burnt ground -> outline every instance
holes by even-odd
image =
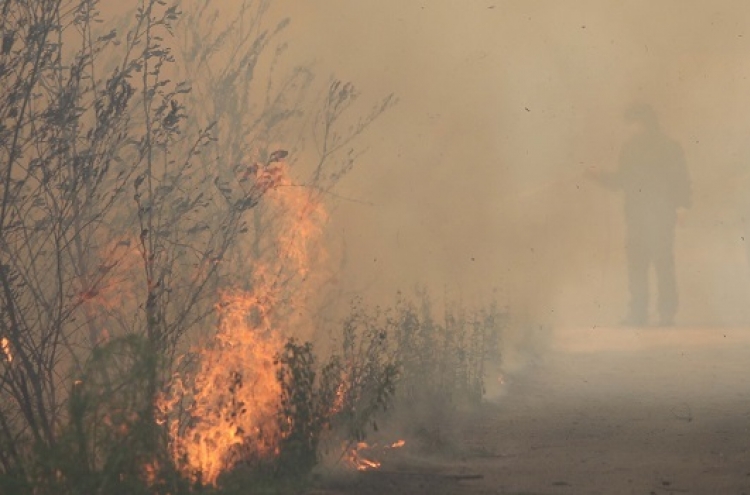
[[[383,467],[377,471],[323,477],[316,495],[383,494],[750,494],[750,329],[689,328],[591,329],[559,331],[550,337],[550,348],[488,391],[487,402],[477,409],[462,412],[441,427],[451,439],[439,448],[427,449],[415,442],[383,459]]]

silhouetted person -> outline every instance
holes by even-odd
[[[623,146],[618,169],[614,172],[595,175],[598,181],[610,189],[622,191],[624,198],[624,209],[627,231],[627,252],[630,305],[625,323],[631,325],[642,325],[648,322],[649,289],[648,276],[651,265],[655,270],[658,292],[657,306],[661,325],[673,325],[678,306],[678,301],[674,257],[674,240],[678,209],[690,207],[690,182],[681,145],[665,134],[660,127],[656,114],[650,106],[641,104],[632,107],[625,113],[625,119],[638,125],[638,130]]]

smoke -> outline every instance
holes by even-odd
[[[621,195],[601,189],[586,177],[586,169],[615,170],[622,146],[632,133],[622,114],[634,101],[648,102],[655,110],[666,133],[682,145],[692,184],[693,204],[677,226],[675,251],[680,302],[678,325],[735,324],[746,320],[749,275],[743,234],[749,210],[739,203],[748,188],[746,130],[750,104],[747,87],[750,33],[745,31],[750,10],[741,2],[562,2],[402,2],[394,0],[354,3],[336,0],[322,6],[289,6],[295,36],[312,42],[290,42],[301,58],[316,60],[318,67],[354,81],[368,96],[394,91],[401,100],[362,141],[368,150],[338,192],[362,202],[338,201],[331,227],[345,243],[348,263],[341,283],[352,291],[364,291],[376,300],[390,297],[396,289],[425,284],[437,293],[451,292],[467,299],[488,297],[494,288],[518,319],[541,324],[602,326],[618,323],[627,310],[626,236]]]
[[[577,1],[563,3],[506,1],[349,2],[345,0],[327,0],[323,3],[270,2],[269,25],[287,15],[292,21],[286,34],[287,52],[281,65],[310,64],[320,80],[331,74],[354,83],[361,92],[361,111],[385,94],[396,93],[400,102],[353,144],[364,153],[330,198],[332,205],[329,244],[340,296],[362,293],[368,301],[390,303],[396,290],[425,285],[433,294],[483,302],[496,296],[522,326],[609,326],[623,319],[628,305],[625,221],[621,196],[596,186],[586,175],[587,169],[616,170],[622,146],[632,133],[622,114],[635,100],[650,103],[666,133],[682,145],[691,179],[693,203],[676,228],[675,256],[680,304],[676,322],[681,325],[737,324],[748,320],[750,216],[747,164],[750,149],[745,140],[750,112],[750,32],[745,32],[750,11],[743,1]],[[310,140],[298,162],[314,164],[315,148]]]

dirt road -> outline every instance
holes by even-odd
[[[750,494],[750,329],[684,328],[605,329],[593,328],[556,331],[549,339],[550,347],[521,369],[505,378],[505,384],[490,388],[487,403],[478,410],[465,413],[453,424],[454,450],[420,458],[404,454],[400,459],[386,460],[381,471],[365,473],[326,493],[402,494]]]

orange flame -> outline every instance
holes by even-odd
[[[336,394],[335,398],[332,405],[330,409],[330,415],[333,416],[343,410],[344,404],[345,406],[346,397],[349,387],[349,380],[345,378],[342,379],[337,387]]]
[[[358,442],[354,447],[349,449],[345,456],[346,464],[351,467],[357,470],[362,471],[378,469],[382,466],[382,462],[375,458],[382,457],[386,451],[403,447],[406,443],[403,439],[393,442],[392,444],[380,447],[376,444],[371,445],[365,442]]]
[[[229,290],[222,293],[217,308],[219,319],[218,330],[209,346],[198,351],[199,360],[193,376],[175,376],[168,393],[160,398],[157,405],[169,430],[172,455],[182,473],[194,481],[215,484],[220,474],[241,462],[264,460],[277,455],[282,434],[279,427],[281,386],[278,380],[275,358],[283,348],[284,340],[282,329],[287,329],[295,323],[289,319],[300,312],[279,311],[281,307],[301,298],[298,292],[301,288],[289,282],[296,277],[305,278],[309,272],[312,249],[319,237],[325,216],[322,206],[305,188],[293,186],[284,163],[279,162],[258,171],[258,182],[266,191],[264,199],[281,213],[275,227],[275,251],[273,259],[262,262],[258,260],[252,271],[250,291]],[[190,419],[180,422],[176,414],[183,407]]]
[[[0,341],[0,348],[5,356],[6,359],[10,364],[13,360],[13,355],[10,348],[10,342],[7,338],[3,337]]]
[[[171,424],[172,451],[176,461],[184,460],[183,473],[195,479],[213,484],[221,473],[243,459],[260,459],[274,454],[280,435],[276,419],[281,391],[276,375],[274,357],[281,347],[281,341],[277,334],[267,334],[247,320],[259,300],[250,294],[224,294],[220,310],[222,314],[218,333],[212,347],[203,351],[196,375],[192,381],[191,405],[189,411],[191,418],[185,429],[176,421]]]
[[[367,470],[381,468],[381,462],[364,457],[364,452],[372,448],[365,442],[360,442],[350,451],[348,459],[349,463],[358,470],[362,471]]]

